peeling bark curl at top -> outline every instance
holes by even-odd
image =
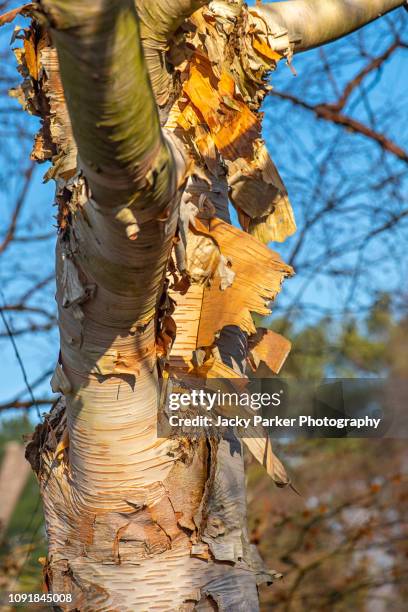
[[[157,0],[153,2],[150,0],[136,0],[137,9],[142,22],[142,37],[148,34],[150,39],[162,44],[166,45],[170,37],[182,23],[186,19],[192,15],[197,10],[205,5],[209,4],[211,0]]]
[[[141,36],[145,58],[157,103],[161,107],[167,103],[171,86],[171,79],[166,66],[166,56],[169,40],[182,23],[197,10],[209,3],[209,0],[158,0],[154,2],[150,0],[136,0],[137,9],[141,22]]]
[[[257,5],[255,11],[260,15],[271,25],[271,29],[282,28],[288,30],[290,40],[294,45],[294,51],[299,52],[323,45],[349,34],[393,10],[407,4],[405,0],[291,0],[286,2],[271,3],[263,5]]]

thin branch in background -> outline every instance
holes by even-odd
[[[332,86],[334,92],[337,97],[339,97],[340,93],[338,85],[330,64],[327,58],[326,52],[323,46],[319,50],[319,56],[322,62],[323,67],[326,75]]]
[[[406,48],[407,44],[401,42],[398,38],[394,40],[382,54],[372,59],[369,63],[365,65],[357,75],[347,83],[337,102],[332,105],[333,109],[340,111],[343,110],[352,93],[362,82],[368,75],[375,71],[378,71],[383,65],[392,55],[398,48]]]
[[[38,418],[41,420],[41,415],[40,411],[39,406],[36,400],[28,379],[25,367],[16,343],[14,337],[13,332],[5,315],[2,307],[0,310],[0,315],[9,337],[13,347],[20,369],[22,373],[25,384],[33,405],[35,406]],[[4,307],[6,303],[4,295],[0,287],[0,296],[2,300]]]
[[[41,324],[37,324],[33,323],[19,329],[13,329],[13,337],[21,336],[27,334],[36,334],[41,333],[48,332],[52,330],[56,327],[56,320]],[[0,333],[0,338],[5,338],[9,336],[7,332],[3,333]]]
[[[32,408],[34,404],[33,401],[26,401],[12,400],[14,401],[7,402],[0,404],[0,411],[15,410],[28,410]],[[50,406],[55,402],[55,398],[41,398],[35,400],[35,405],[42,406]]]
[[[55,320],[54,315],[50,313],[45,309],[40,307],[32,306],[27,305],[23,303],[17,303],[15,304],[8,304],[3,307],[3,311],[16,312],[39,315],[51,320]]]
[[[20,302],[25,303],[28,299],[32,297],[32,295],[47,285],[55,280],[55,274],[53,273],[38,282],[23,294],[20,299]]]
[[[33,161],[24,174],[24,182],[19,196],[15,205],[13,213],[10,224],[4,239],[0,245],[0,254],[4,253],[6,249],[12,241],[14,236],[17,224],[18,218],[20,214],[28,193],[35,166]]]
[[[23,390],[17,393],[13,399],[0,404],[0,412],[2,411],[14,409],[30,409],[33,405],[32,399],[25,401],[21,399],[27,391]],[[46,380],[50,378],[53,372],[53,369],[48,369],[30,384],[33,391]],[[39,405],[50,405],[54,403],[55,399],[51,397],[47,398],[36,398],[36,403]]]
[[[34,242],[39,242],[49,240],[55,238],[56,235],[54,231],[53,232],[49,232],[44,234],[30,235],[15,235],[13,239],[14,242],[21,242],[25,243]]]
[[[280,92],[276,90],[272,90],[271,95],[291,102],[294,104],[314,113],[319,119],[323,119],[345,128],[368,138],[375,142],[386,151],[393,154],[402,161],[408,164],[408,153],[401,147],[395,143],[389,138],[383,134],[372,129],[363,123],[332,108],[331,105],[321,104],[314,105],[307,102],[290,93]]]

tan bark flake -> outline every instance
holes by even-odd
[[[211,233],[215,238],[220,246],[221,252],[230,260],[232,268],[236,275],[232,286],[222,292],[216,277],[210,287],[205,287],[197,342],[197,346],[208,346],[212,344],[217,333],[224,327],[228,325],[237,325],[242,331],[252,334],[256,331],[252,318],[251,311],[265,316],[270,313],[268,303],[276,297],[280,290],[283,280],[293,273],[292,269],[283,262],[278,255],[244,232],[215,218],[211,223]],[[239,243],[239,250],[235,247]]]
[[[256,335],[250,338],[249,342],[251,362],[256,370],[261,362],[265,363],[273,374],[279,374],[291,350],[291,342],[281,335],[271,330],[258,328]]]

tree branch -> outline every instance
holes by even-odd
[[[0,255],[5,251],[14,238],[18,220],[18,218],[23,207],[30,186],[33,173],[34,169],[34,163],[31,163],[29,167],[24,174],[24,181],[22,189],[15,205],[10,224],[5,236],[3,240],[0,244]]]
[[[353,92],[363,81],[366,77],[374,71],[379,70],[386,61],[391,57],[395,50],[401,47],[407,48],[408,45],[397,39],[395,39],[382,54],[374,58],[365,66],[361,70],[352,80],[348,82],[337,102],[331,106],[337,110],[343,110],[350,96]]]
[[[14,401],[7,402],[0,404],[0,412],[7,410],[23,409],[27,410],[31,409],[34,405],[33,401],[27,400],[28,401],[12,400]],[[36,405],[41,406],[50,406],[55,402],[55,398],[43,398],[41,399],[36,399]]]
[[[305,51],[333,41],[353,32],[383,15],[399,7],[406,5],[406,0],[288,0],[290,1],[257,6],[253,10],[262,17],[273,32],[278,28],[283,28],[287,30],[295,52]]]
[[[342,113],[330,105],[324,104],[313,105],[291,94],[274,90],[270,94],[276,97],[287,100],[307,110],[314,112],[317,117],[344,127],[349,130],[367,137],[374,141],[386,151],[391,153],[406,163],[408,163],[408,153],[403,149],[383,134],[376,131],[357,120]]]
[[[101,205],[127,206],[134,203],[138,208],[147,203],[160,210],[168,203],[174,186],[174,165],[172,156],[161,132],[157,110],[142,52],[138,19],[133,0],[110,2],[103,0],[87,3],[76,0],[43,0],[41,4],[47,14],[58,53],[61,75],[68,108],[81,162],[96,201]]]

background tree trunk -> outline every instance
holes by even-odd
[[[2,501],[0,508],[0,537],[2,537],[7,528],[13,512],[26,483],[29,473],[29,466],[25,460],[24,453],[24,446],[15,442],[8,442],[4,448],[4,455],[0,467],[0,498]]]

